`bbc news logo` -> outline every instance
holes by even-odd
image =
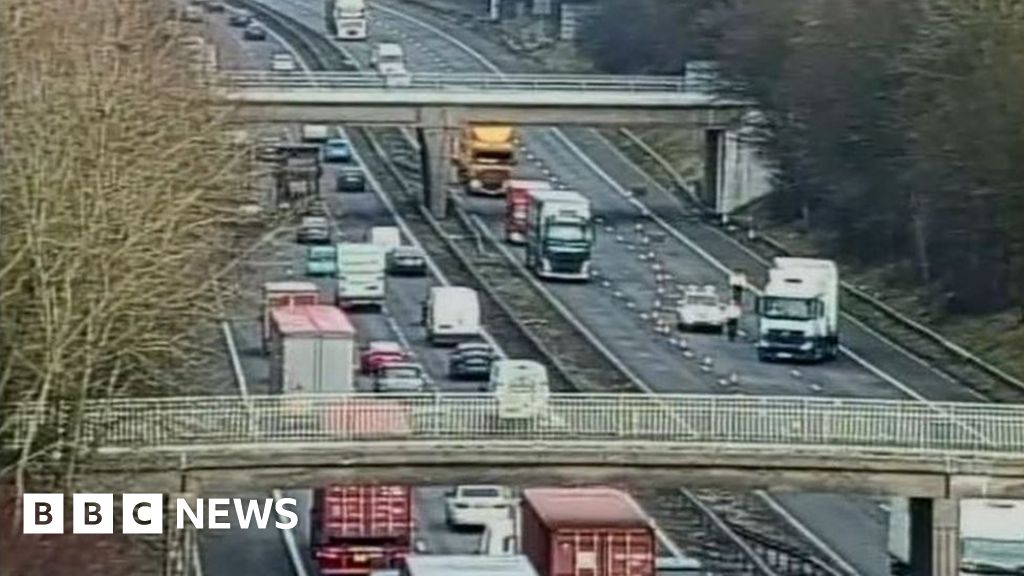
[[[273,519],[275,529],[291,530],[298,525],[297,504],[295,498],[265,499],[217,498],[196,498],[194,504],[184,497],[172,498],[176,530],[185,529],[187,524],[196,529],[230,529],[232,512],[239,528],[248,530],[253,523],[257,529],[266,529]],[[121,534],[163,534],[165,495],[157,493],[121,494]],[[73,494],[71,503],[72,517],[72,534],[113,534],[116,514],[114,494],[92,493]],[[59,493],[31,493],[23,496],[23,534],[63,534],[65,527],[64,518],[65,508],[64,495]]]

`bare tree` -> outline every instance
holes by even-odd
[[[143,0],[10,0],[2,6],[0,46],[5,67],[0,93],[0,166],[2,234],[0,247],[0,402],[18,401],[33,406],[30,419],[7,419],[1,426],[23,425],[28,440],[17,462],[5,464],[3,475],[15,473],[20,489],[33,462],[54,443],[65,449],[57,470],[47,470],[68,483],[74,478],[85,429],[73,416],[56,425],[54,406],[74,406],[91,399],[130,395],[183,394],[201,389],[194,380],[205,356],[218,349],[203,337],[220,314],[224,277],[237,260],[240,186],[247,160],[227,138],[227,119],[209,104],[209,94],[174,36],[166,34],[164,5]]]

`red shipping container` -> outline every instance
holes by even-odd
[[[314,558],[322,575],[364,576],[374,570],[399,568],[402,559],[411,552],[413,527],[411,489],[406,486],[385,486],[347,485],[314,490],[311,514],[311,540]]]
[[[641,508],[628,494],[609,488],[535,488],[524,490],[522,512],[522,549],[540,576],[655,576],[656,538],[652,524]]]
[[[530,201],[529,195],[532,190],[552,189],[550,183],[544,180],[528,180],[514,179],[509,181],[508,190],[506,197],[505,219],[504,224],[505,240],[510,243],[524,243],[527,230],[527,212]]]

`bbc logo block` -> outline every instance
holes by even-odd
[[[220,498],[196,498],[192,500],[178,496],[170,505],[174,515],[176,529],[181,530],[185,528],[226,530],[235,525],[242,529],[249,529],[252,524],[257,529],[266,529],[271,525],[280,530],[292,530],[298,525],[297,502],[294,498],[264,499]],[[114,494],[76,493],[70,499],[73,534],[114,534],[118,511]],[[164,529],[164,515],[165,495],[157,493],[128,493],[120,495],[120,526],[122,534],[162,534]],[[65,527],[65,495],[56,493],[30,493],[23,496],[23,534],[63,534]],[[234,524],[229,520],[234,512]]]
[[[115,503],[113,494],[79,493],[71,495],[72,534],[113,534],[115,523]],[[163,515],[164,495],[158,494],[145,494],[122,494],[121,499],[121,532],[125,534],[161,534],[163,530]],[[25,494],[23,498],[23,534],[64,534],[65,498],[63,494]]]

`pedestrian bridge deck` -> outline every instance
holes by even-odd
[[[239,115],[246,119],[270,121],[331,121],[355,124],[410,124],[429,127],[453,126],[460,122],[504,122],[522,124],[620,124],[679,123],[713,126],[735,123],[751,103],[717,95],[713,85],[675,77],[572,75],[408,74],[399,80],[370,73],[328,72],[280,72],[243,71],[222,73],[217,80],[217,94],[236,107]]]
[[[135,399],[88,402],[81,413],[80,442],[94,452],[94,465],[106,470],[175,471],[183,466],[195,474],[207,472],[223,481],[223,470],[245,470],[244,479],[291,483],[300,478],[343,477],[447,482],[489,478],[534,482],[562,482],[575,479],[678,483],[712,480],[750,487],[861,491],[927,496],[998,494],[1024,496],[1024,406],[845,399],[688,395],[604,395],[554,394],[533,419],[502,419],[500,402],[493,395],[446,393],[396,396],[373,394]],[[59,422],[73,422],[74,406],[52,407],[40,413],[33,404],[4,407],[11,434],[6,440],[7,448],[23,449],[35,430],[50,430]]]

